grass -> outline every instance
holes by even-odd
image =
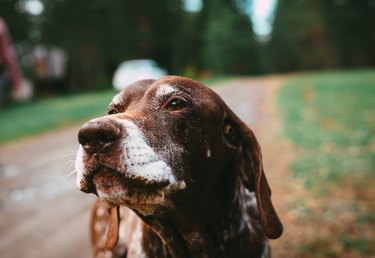
[[[114,95],[113,89],[101,92],[84,94],[47,99],[10,106],[0,111],[0,144],[24,137],[44,132],[50,130],[80,122],[99,115],[104,115],[108,104]]]
[[[349,176],[352,172],[375,174],[375,70],[322,73],[301,75],[287,82],[280,94],[279,101],[284,122],[286,135],[303,151],[307,153],[305,157],[292,164],[292,169],[297,177],[305,177],[307,186],[312,186],[315,177],[335,180],[342,176]]]
[[[375,254],[375,222],[374,218],[375,210],[374,198],[375,172],[375,70],[352,70],[320,73],[305,73],[288,80],[280,91],[278,103],[283,122],[285,134],[291,141],[297,153],[297,157],[290,165],[290,169],[295,179],[303,183],[307,194],[296,201],[301,210],[307,211],[300,216],[303,223],[313,225],[319,232],[318,236],[300,246],[301,254],[312,254],[322,257],[335,257],[339,254],[354,257]]]
[[[286,129],[288,136],[297,144],[306,147],[311,147],[315,148],[329,144],[344,147],[356,145],[365,145],[373,139],[375,130],[375,70],[369,70],[367,71],[356,71],[310,74],[302,75],[295,79],[289,81],[283,90],[280,97],[280,102],[283,107],[285,119],[289,122]]]

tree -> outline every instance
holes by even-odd
[[[48,2],[45,14],[45,21],[43,32],[45,42],[61,46],[68,50],[71,58],[73,84],[86,89],[93,89],[106,77],[110,77],[113,70],[121,61],[129,59],[152,58],[165,67],[172,73],[178,71],[176,57],[176,53],[178,49],[181,19],[181,11],[180,0],[160,0],[152,1],[140,0],[136,1],[128,0],[117,1],[93,0],[52,0]]]
[[[16,42],[20,41],[24,41],[28,39],[28,34],[31,24],[28,16],[25,12],[21,12],[17,11],[18,0],[8,0],[6,1],[2,0],[0,3],[0,14],[6,22],[13,40]]]
[[[278,1],[273,27],[272,36],[268,46],[268,51],[271,56],[271,70],[284,72],[300,69],[314,69],[335,67],[337,58],[334,50],[327,37],[327,33],[325,24],[323,8],[321,1],[317,0],[295,1],[288,0]]]
[[[352,1],[343,1],[336,0],[334,1],[324,1],[324,12],[329,39],[337,52],[339,67],[375,66],[375,34],[373,31],[375,24],[375,2],[362,0]]]
[[[239,12],[236,8],[235,2],[226,0],[205,0],[202,12],[202,16],[205,21],[205,26],[203,29],[202,37],[201,62],[202,68],[212,71],[219,74],[229,73],[234,74],[238,74],[259,73],[259,64],[257,52],[257,44],[254,37],[250,20],[246,15]]]
[[[375,64],[375,35],[371,32],[371,28],[375,25],[375,6],[371,6],[371,1],[337,0],[305,0],[301,1],[279,0],[274,20],[271,41],[267,44],[268,60],[269,70],[281,72],[290,71],[301,69],[318,69],[348,67],[366,66]]]

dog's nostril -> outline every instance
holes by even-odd
[[[120,134],[120,130],[116,128],[113,128],[113,130],[100,130],[97,132],[96,139],[99,142],[104,144],[112,142],[118,139]]]
[[[83,136],[80,132],[78,135],[78,140],[81,145],[85,146],[90,144],[90,139],[84,135]]]
[[[105,120],[103,121],[91,121],[83,125],[78,134],[78,141],[86,151],[93,154],[99,152],[105,147],[110,145],[114,142],[121,137],[121,128],[116,123],[112,121]]]

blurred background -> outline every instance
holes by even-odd
[[[266,171],[271,183],[275,205],[285,226],[285,236],[272,242],[274,257],[375,257],[375,0],[137,0],[0,0],[0,257],[87,257],[90,253],[87,227],[92,197],[79,193],[74,186],[74,157],[77,146],[76,135],[80,124],[91,118],[105,114],[107,105],[116,92],[134,80],[171,74],[186,76],[203,82],[217,91],[254,130],[263,148]]]

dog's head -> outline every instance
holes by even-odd
[[[77,183],[82,191],[95,194],[110,206],[125,205],[144,215],[159,214],[175,208],[176,196],[189,196],[188,198],[205,198],[219,176],[225,173],[236,173],[235,177],[240,178],[246,188],[256,193],[261,221],[267,236],[275,238],[281,234],[282,227],[270,200],[270,190],[263,171],[260,148],[252,132],[225,104],[219,96],[210,89],[195,81],[185,78],[173,76],[168,76],[158,80],[145,80],[134,83],[115,96],[108,108],[108,115],[90,121],[83,125],[78,134],[80,146],[76,159]]]

